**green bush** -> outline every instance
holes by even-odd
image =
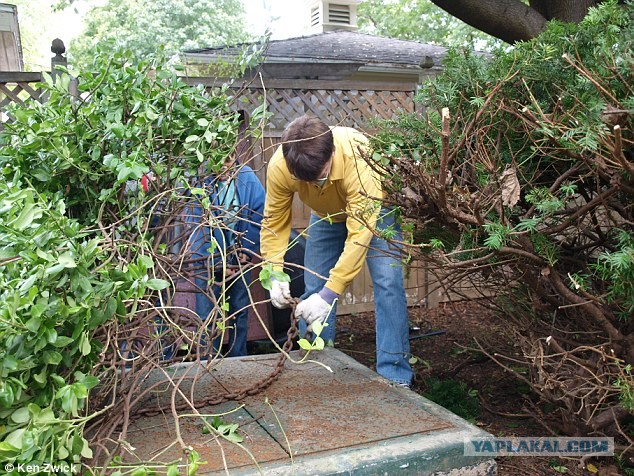
[[[454,50],[448,55],[442,75],[422,87],[417,99],[424,111],[378,124],[379,131],[373,139],[375,163],[385,171],[390,198],[401,206],[401,214],[413,229],[411,253],[435,266],[448,287],[455,280],[468,279],[486,295],[495,294],[498,304],[506,294],[512,297],[506,311],[522,335],[523,354],[533,371],[534,389],[547,401],[555,402],[578,417],[578,424],[587,432],[599,415],[619,406],[619,394],[633,382],[624,377],[624,365],[634,362],[634,335],[631,330],[634,307],[634,121],[634,10],[629,2],[623,6],[612,0],[592,9],[579,25],[552,22],[541,36],[489,57]],[[591,399],[564,389],[579,387],[581,381],[597,391]]]
[[[153,322],[160,291],[172,285],[160,233],[150,233],[150,222],[157,231],[183,205],[179,202],[187,191],[189,178],[217,172],[235,149],[240,115],[231,109],[232,99],[225,90],[210,92],[187,84],[159,58],[131,64],[125,50],[113,54],[96,54],[92,69],[77,74],[79,97],[69,93],[70,76],[64,72],[40,85],[45,102],[32,101],[7,111],[11,119],[0,133],[0,413],[0,463],[77,463],[93,457],[84,429],[106,413],[128,389],[116,387],[122,363],[117,353],[134,318]],[[139,187],[140,177],[152,173],[151,192],[146,195]],[[99,394],[89,394],[99,384]],[[257,110],[253,121],[261,119]]]
[[[105,273],[94,273],[94,267],[105,258],[99,240],[82,231],[78,223],[66,216],[64,203],[59,193],[47,200],[34,189],[18,181],[4,182],[0,195],[2,206],[0,213],[0,258],[2,265],[0,276],[1,301],[0,312],[0,462],[35,463],[76,462],[78,456],[91,457],[91,450],[81,434],[86,421],[87,397],[89,390],[97,384],[97,379],[89,374],[101,348],[100,343],[91,339],[95,329],[116,312],[116,302],[113,298],[114,284]]]

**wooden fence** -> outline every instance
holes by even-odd
[[[37,83],[42,81],[42,74],[39,72],[0,72],[0,124],[9,119],[5,112],[9,105],[16,103],[22,104],[26,100],[32,98],[37,100],[41,100],[41,92],[36,86]]]

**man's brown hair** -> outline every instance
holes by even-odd
[[[282,135],[282,150],[290,173],[298,179],[305,181],[313,181],[319,179],[326,163],[330,160],[334,150],[334,142],[333,135],[329,127],[316,117],[305,115],[296,119],[289,124]]]

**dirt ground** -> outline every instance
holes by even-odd
[[[444,305],[435,309],[410,308],[411,352],[417,361],[413,366],[415,373],[413,390],[423,395],[438,394],[437,381],[450,381],[449,389],[462,389],[463,393],[454,394],[445,387],[445,393],[439,392],[454,404],[469,401],[470,405],[465,405],[467,418],[479,427],[496,436],[549,436],[547,417],[541,417],[543,409],[535,397],[530,395],[528,386],[495,363],[479,350],[477,342],[490,354],[501,353],[508,356],[517,355],[520,349],[514,346],[513,338],[504,320],[476,302],[462,302]],[[499,476],[585,475],[613,476],[621,474],[611,458],[590,460],[586,469],[578,459],[555,457],[508,457],[497,459]],[[374,313],[360,313],[338,317],[336,347],[370,368],[374,368],[375,360]]]

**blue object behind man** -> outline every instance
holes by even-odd
[[[207,323],[208,336],[215,336],[214,349],[218,350],[222,344],[223,326],[227,331],[227,356],[242,356],[247,354],[248,315],[251,304],[248,293],[251,268],[248,263],[259,250],[260,240],[260,227],[264,205],[264,189],[253,170],[244,164],[224,176],[208,178],[198,185],[206,191],[207,196],[196,196],[201,203],[187,211],[186,222],[191,232],[187,244],[191,249],[190,257],[195,264],[196,312],[202,321]],[[206,197],[209,201],[209,207],[203,206]],[[228,303],[228,308],[223,309],[223,303]]]

